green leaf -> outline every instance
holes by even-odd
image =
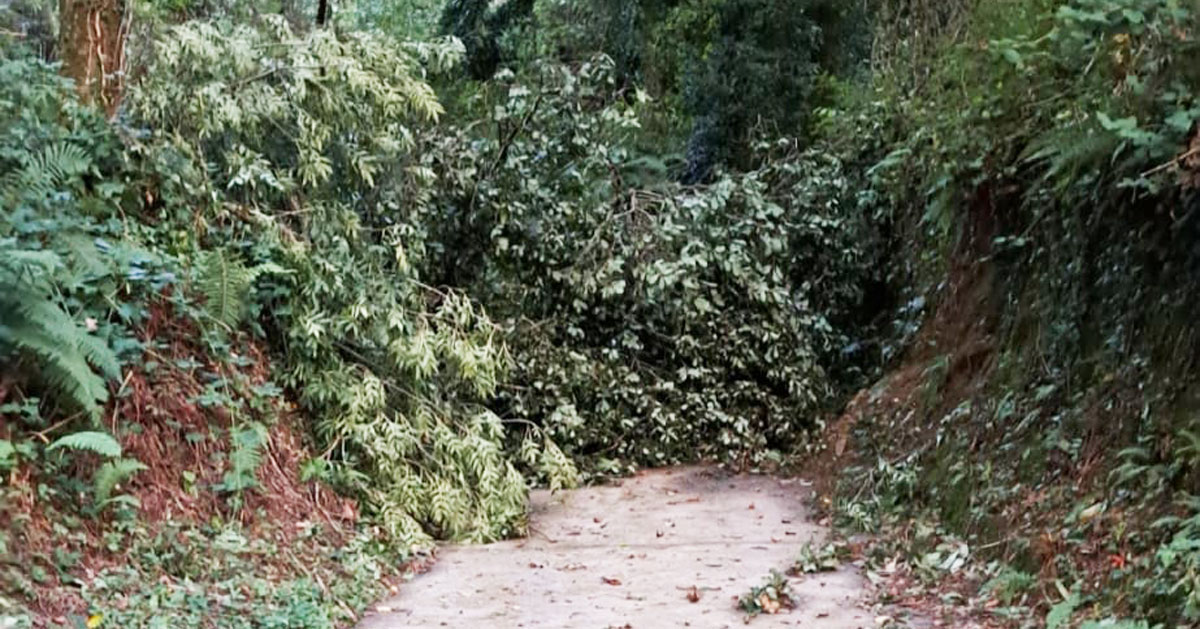
[[[3,439],[0,439],[0,467],[5,468],[10,467],[15,461],[16,450],[11,441]]]
[[[1065,600],[1053,606],[1047,615],[1046,620],[1046,629],[1059,629],[1066,626],[1066,625],[1081,601],[1077,592],[1072,592]]]
[[[121,446],[117,440],[107,433],[95,431],[81,431],[63,437],[57,440],[48,447],[47,452],[62,448],[91,451],[106,457],[115,458],[120,456],[122,452]]]
[[[123,458],[108,461],[98,469],[93,479],[94,499],[96,505],[101,506],[108,501],[112,491],[116,486],[138,472],[148,469],[146,465],[135,459],[128,459]]]
[[[1130,141],[1139,146],[1143,146],[1152,143],[1156,136],[1152,133],[1140,129],[1137,118],[1132,116],[1123,118],[1113,119],[1104,112],[1097,112],[1097,119],[1104,129],[1114,133],[1119,137]]]
[[[1018,51],[1012,48],[1005,48],[1001,53],[1005,60],[1009,62],[1019,69],[1024,69],[1024,64],[1023,59]]]
[[[202,253],[197,260],[197,287],[205,298],[205,310],[213,319],[230,328],[236,327],[241,321],[245,308],[245,302],[255,275],[254,271],[247,268],[233,256],[221,250],[215,250]]]
[[[1133,9],[1123,9],[1122,14],[1130,24],[1139,25],[1145,22],[1145,15],[1140,11]]]
[[[1195,123],[1200,113],[1197,109],[1178,110],[1174,111],[1164,122],[1174,130],[1182,133],[1186,133],[1190,131]]]

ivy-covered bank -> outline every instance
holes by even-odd
[[[1070,1],[890,8],[876,38],[871,89],[847,86],[847,105],[828,114],[834,144],[850,163],[857,154],[872,197],[887,201],[893,269],[905,278],[894,321],[910,341],[882,377],[852,399],[827,442],[833,451],[822,464],[842,469],[840,490],[830,489],[835,517],[850,530],[874,531],[880,541],[867,551],[873,569],[891,575],[890,597],[934,608],[957,623],[1059,627],[1178,627],[1197,621],[1194,455],[1197,335],[1191,314],[1200,276],[1196,244],[1198,80],[1195,64],[1197,5],[1185,2]],[[866,153],[858,138],[882,138]]]
[[[342,627],[406,570],[419,570],[432,539],[486,541],[523,534],[529,486],[565,487],[642,467],[711,458],[739,469],[816,469],[837,522],[878,540],[860,551],[896,585],[884,591],[964,624],[1179,627],[1196,620],[1194,299],[1199,271],[1195,216],[1199,165],[1195,4],[1187,0],[868,1],[846,6],[819,0],[539,1],[407,0],[400,5],[275,2],[67,3],[16,2],[0,10],[0,542],[0,625]],[[80,14],[121,26],[104,37],[73,38]],[[846,554],[830,548],[803,569]]]

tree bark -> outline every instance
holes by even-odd
[[[123,92],[126,59],[125,46],[129,26],[126,0],[60,0],[60,55],[63,63],[62,72],[73,80],[83,101],[102,107],[110,118],[115,115]]]

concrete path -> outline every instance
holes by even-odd
[[[653,629],[683,627],[716,628],[743,626],[743,615],[735,606],[736,598],[791,561],[806,542],[820,543],[826,532],[807,520],[803,502],[809,490],[799,481],[759,476],[728,476],[713,468],[693,467],[649,471],[614,486],[588,488],[555,494],[533,493],[530,537],[487,545],[442,548],[433,570],[402,586],[400,595],[375,607],[358,629],[461,628],[610,628]],[[856,604],[863,594],[864,582],[848,567],[840,571],[791,579],[797,608],[787,613],[760,616],[750,621],[753,628],[802,627],[810,629],[843,629],[875,627],[873,615]]]

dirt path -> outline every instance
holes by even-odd
[[[651,629],[674,627],[742,627],[742,614],[735,608],[734,599],[787,563],[807,541],[820,542],[826,531],[807,521],[803,501],[809,490],[799,481],[756,476],[728,476],[710,468],[678,468],[649,472],[623,481],[619,486],[589,488],[552,495],[537,491],[532,497],[531,537],[483,546],[461,546],[442,549],[434,569],[402,587],[400,596],[379,605],[359,629],[389,629],[443,627],[499,629],[525,627],[602,629],[608,627]],[[863,581],[851,569],[792,579],[797,608],[787,613],[753,619],[753,628],[796,627],[819,629],[874,627],[873,615],[856,604],[863,591]],[[690,603],[688,591],[695,585],[701,598]]]

